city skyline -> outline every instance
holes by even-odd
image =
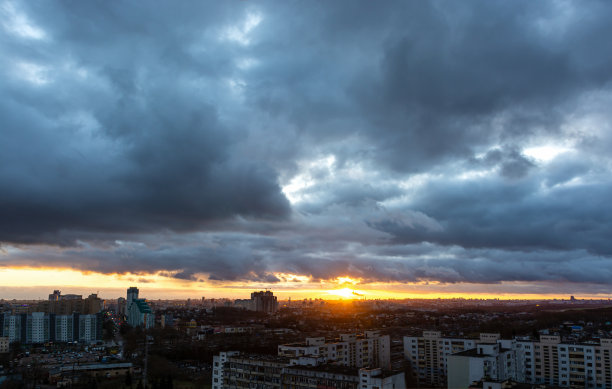
[[[262,2],[184,3],[38,3],[7,1],[0,3],[1,96],[0,101],[0,298],[44,296],[51,289],[116,292],[135,285],[153,296],[202,296],[240,298],[255,290],[270,288],[281,298],[404,298],[409,297],[608,298],[612,284],[612,173],[611,146],[612,50],[605,37],[612,33],[612,4],[598,1],[584,5],[552,0],[540,2],[390,2],[385,7],[369,2],[266,3]]]

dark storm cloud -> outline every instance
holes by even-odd
[[[204,92],[208,85],[196,77],[223,76],[223,69],[204,69],[201,76],[190,73],[198,67],[193,61],[172,54],[183,37],[177,26],[163,33],[159,18],[141,20],[142,15],[126,3],[118,8],[80,4],[63,9],[58,5],[52,6],[44,20],[38,20],[50,38],[37,49],[19,47],[30,56],[47,61],[46,65],[60,69],[48,72],[49,81],[36,86],[8,76],[5,80],[5,95],[0,104],[0,114],[3,119],[3,141],[0,149],[3,189],[0,195],[1,210],[0,240],[11,242],[54,242],[60,231],[86,232],[91,231],[133,232],[164,229],[193,230],[209,220],[237,215],[278,218],[288,214],[288,203],[280,191],[276,173],[265,164],[231,155],[231,149],[244,132],[221,122],[212,97]],[[56,243],[73,243],[75,238],[64,234],[67,239]],[[68,66],[74,67],[74,74],[61,70]],[[172,23],[166,16],[160,19]],[[151,9],[145,11],[151,17]]]
[[[529,281],[609,283],[611,198],[610,120],[612,49],[606,37],[611,35],[612,4],[594,1],[587,5],[556,2],[414,2],[388,4],[332,2],[302,4],[241,2],[210,4],[191,3],[147,5],[129,2],[97,3],[4,3],[0,40],[1,57],[0,242],[11,248],[1,258],[4,265],[65,266],[102,272],[161,273],[184,280],[279,282],[279,273],[306,275],[317,281],[348,275],[370,281],[474,283]],[[537,146],[546,146],[556,154],[542,159]],[[591,275],[586,267],[602,270]]]

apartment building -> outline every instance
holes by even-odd
[[[464,387],[482,379],[488,379],[500,381],[511,380],[515,382],[559,387],[602,388],[612,388],[612,366],[610,362],[612,351],[612,339],[603,339],[582,343],[564,343],[558,335],[541,335],[538,341],[528,338],[518,338],[511,340],[501,340],[497,334],[481,334],[479,339],[467,339],[445,338],[438,331],[425,331],[422,337],[404,337],[405,356],[411,364],[414,376],[420,385],[446,386],[450,388]]]
[[[213,389],[229,388],[234,389],[242,388],[259,389],[313,389],[328,388],[351,389],[402,389],[406,387],[403,372],[394,372],[378,368],[352,368],[336,364],[327,363],[323,357],[304,356],[293,358],[278,356],[252,355],[246,355],[235,352],[223,352],[213,358]]]
[[[602,339],[598,342],[593,342],[574,344],[561,342],[560,336],[547,335],[541,336],[539,341],[516,340],[517,355],[521,356],[525,369],[524,382],[542,384],[557,385],[563,387],[601,388],[612,388],[612,370],[610,362],[610,357],[612,353],[612,339]]]
[[[256,389],[281,389],[283,368],[289,365],[287,358],[274,356],[254,355],[245,355],[235,352],[223,353],[213,358],[213,380],[212,385],[213,389],[239,389],[243,388]]]
[[[48,300],[38,303],[34,308],[36,312],[52,313],[59,315],[69,315],[75,312],[83,314],[95,314],[99,312],[103,309],[103,301],[95,294],[91,294],[84,300],[81,295],[70,294],[62,295],[59,290],[56,290],[50,295]]]
[[[413,372],[414,377],[420,385],[446,386],[447,380],[447,364],[448,356],[467,350],[475,348],[479,340],[473,339],[451,338],[443,337],[441,331],[424,331],[422,337],[404,337],[404,356],[410,362]],[[499,339],[499,334],[486,334],[482,333],[481,338],[483,343],[487,343]]]
[[[9,352],[9,348],[10,342],[8,337],[4,336],[2,337],[0,337],[0,354]]]
[[[277,297],[273,295],[272,291],[265,290],[267,291],[251,292],[251,299],[248,307],[252,310],[259,312],[263,312],[269,314],[273,314],[278,311],[278,305]]]
[[[226,352],[220,352],[220,354],[213,357],[212,387],[214,389],[219,389],[224,388],[223,376],[225,365],[229,360],[230,357],[238,356],[240,353],[237,351],[228,351]]]
[[[154,312],[145,299],[134,298],[128,303],[127,312],[127,321],[131,326],[136,327],[142,327],[147,329],[154,328],[155,324],[155,314]]]
[[[472,384],[485,378],[490,380],[501,381],[516,378],[516,363],[513,350],[504,348],[498,343],[480,343],[474,348],[450,355],[447,362],[448,366],[448,389],[466,388]]]
[[[6,313],[0,315],[0,335],[8,338],[10,343],[18,341],[24,344],[31,344],[44,343],[50,341],[59,342],[82,341],[80,342],[92,343],[102,339],[102,327],[103,319],[102,314],[83,315],[76,313],[69,315],[58,315],[41,312],[34,312],[30,314],[13,315]]]
[[[387,335],[382,335],[377,331],[365,331],[365,334],[343,334],[337,339],[328,342],[324,337],[314,338],[307,338],[305,342],[287,344],[278,346],[278,356],[291,357],[308,356],[323,357],[326,362],[335,362],[343,366],[350,367],[369,367],[373,368],[378,367],[390,369],[391,365],[391,352],[390,337]]]

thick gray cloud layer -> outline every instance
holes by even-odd
[[[317,280],[349,275],[369,281],[440,282],[562,281],[607,284],[612,278],[610,147],[612,143],[609,107],[612,102],[612,48],[606,40],[612,33],[612,4],[595,1],[580,5],[562,1],[532,2],[397,2],[384,7],[370,2],[260,3],[254,2],[141,4],[130,2],[44,3],[2,2],[0,77],[0,241],[6,249],[0,260],[4,265],[63,266],[106,272],[167,272],[178,278],[278,282],[280,272],[305,275]]]

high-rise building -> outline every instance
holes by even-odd
[[[414,377],[419,384],[423,385],[446,386],[447,378],[447,360],[450,355],[467,350],[474,349],[478,343],[489,343],[496,342],[499,338],[499,334],[490,334],[484,333],[480,335],[480,339],[473,339],[451,338],[443,337],[441,331],[424,331],[422,337],[404,337],[404,353],[405,357],[410,363]]]
[[[251,310],[259,312],[263,312],[268,314],[272,314],[278,311],[278,306],[277,297],[273,295],[272,291],[261,291],[257,292],[251,292]]]
[[[448,388],[468,388],[472,383],[485,379],[496,381],[503,381],[516,378],[516,363],[512,349],[503,349],[499,343],[479,343],[475,348],[453,354],[449,356],[447,361],[448,377]]]
[[[612,388],[612,367],[610,361],[612,354],[612,339],[601,339],[597,342],[575,343],[563,343],[559,336],[549,335],[541,335],[539,341],[516,340],[517,355],[521,356],[524,367],[524,375],[523,380],[528,383],[556,385],[563,387]]]
[[[8,338],[10,342],[20,342],[24,344],[33,344],[44,343],[49,341],[56,342],[69,342],[76,341],[88,343],[93,343],[102,339],[102,331],[103,317],[101,313],[95,314],[82,315],[78,313],[74,313],[70,315],[57,315],[52,313],[36,312],[29,314],[23,314],[13,315],[5,313],[0,315],[0,335]]]
[[[155,327],[155,316],[153,311],[147,303],[145,299],[133,299],[129,305],[127,317],[127,321],[131,326],[136,327],[142,327],[147,329]]]
[[[137,287],[130,287],[127,291],[127,296],[125,312],[128,324],[134,327],[154,328],[155,322],[155,316],[153,311],[145,299],[138,299],[139,291]]]
[[[138,299],[139,295],[139,289],[136,287],[130,287],[127,291],[127,304],[128,308],[130,304],[134,299]]]
[[[538,341],[527,338],[516,338],[512,340],[503,340],[496,334],[481,334],[480,340],[443,338],[439,332],[426,331],[423,337],[404,337],[406,359],[410,361],[415,377],[420,380],[419,384],[426,385],[444,386],[446,381],[449,388],[466,387],[476,381],[489,379],[501,382],[508,380],[533,385],[550,385],[555,387],[582,388],[612,388],[612,338],[579,343],[564,343],[558,335],[541,335]]]

